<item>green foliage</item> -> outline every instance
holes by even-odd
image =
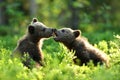
[[[10,25],[15,25],[16,23],[15,22],[21,23],[21,21],[22,21],[24,17],[23,18],[24,13],[21,11],[20,10],[21,7],[22,9],[21,5],[22,7],[22,2],[21,4],[20,0],[17,0],[13,2],[13,0],[9,1],[10,0],[8,0],[1,2],[2,6],[2,7],[6,8],[4,9],[4,13],[6,17],[3,18],[7,18],[6,22],[7,20],[6,24],[8,22]],[[15,23],[13,23],[13,22],[14,22]],[[11,24],[11,23],[12,23],[12,24]]]
[[[46,1],[39,0],[35,0],[33,1],[37,4],[32,7],[37,6],[37,11],[35,14],[36,16],[32,16],[32,18],[35,17],[37,17],[39,20],[40,21],[44,23],[48,26],[57,28],[61,26],[64,27],[72,27],[73,26],[77,28],[82,30],[84,32],[96,33],[96,32],[100,33],[105,32],[105,36],[106,35],[104,38],[108,39],[108,41],[112,33],[111,32],[115,33],[119,33],[119,28],[120,30],[119,23],[119,18],[120,20],[119,13],[119,9],[116,7],[119,7],[119,1],[117,0],[100,0],[102,1],[96,0],[61,0],[44,0]],[[9,27],[11,27],[15,29],[15,32],[18,32],[21,28],[19,27],[26,27],[26,23],[28,26],[28,24],[31,20],[31,15],[32,11],[30,11],[30,9],[32,5],[30,5],[30,1],[16,0],[7,0],[1,2],[0,5],[4,10],[3,15],[4,13],[5,22],[4,22],[7,26],[9,22]],[[10,33],[12,31],[3,30],[6,28],[2,28],[1,30],[0,28],[0,35],[5,35]],[[100,37],[103,36],[102,34]],[[98,35],[97,38],[99,39]],[[93,41],[94,43],[94,40],[90,40]],[[107,37],[106,37],[107,35],[109,36]],[[75,16],[75,21],[74,19]],[[6,27],[5,25],[4,27]]]
[[[42,48],[44,55],[45,66],[44,67],[40,67],[38,68],[34,67],[31,69],[29,69],[23,65],[19,59],[20,58],[11,58],[11,56],[10,56],[15,46],[18,39],[18,37],[9,35],[8,36],[4,36],[0,37],[0,59],[0,80],[109,80],[118,80],[120,79],[119,74],[120,76],[119,70],[120,72],[120,57],[119,52],[120,46],[120,36],[118,35],[114,37],[114,40],[110,41],[106,41],[104,40],[97,43],[99,44],[95,44],[95,46],[105,52],[110,58],[110,65],[111,65],[109,69],[105,69],[107,68],[103,65],[103,66],[98,65],[97,67],[94,67],[91,62],[87,65],[89,66],[79,66],[74,64],[72,60],[74,57],[74,53],[73,52],[69,52],[69,50],[61,44],[58,43],[53,40],[54,39],[45,40]]]
[[[72,60],[74,57],[74,52],[70,52],[62,45],[54,41],[53,39],[45,40],[42,48],[44,55],[45,66],[44,67],[29,69],[23,65],[19,59],[17,58],[12,59],[10,55],[15,47],[19,37],[25,33],[26,25],[30,24],[31,19],[27,20],[30,18],[30,14],[29,9],[31,5],[30,5],[29,1],[17,0],[7,0],[0,3],[0,7],[4,7],[5,9],[3,14],[5,14],[5,18],[7,22],[5,22],[7,26],[0,26],[0,80],[120,80],[120,48],[120,37],[119,35],[113,36],[114,34],[119,33],[120,28],[119,27],[119,17],[120,19],[119,12],[119,1],[115,0],[61,0],[36,0],[38,5],[36,16],[39,20],[40,21],[44,22],[47,26],[51,26],[57,28],[61,26],[62,24],[62,27],[69,27],[73,26],[71,24],[75,22],[76,24],[76,21],[71,18],[75,9],[75,13],[77,11],[76,15],[78,19],[78,24],[77,28],[81,30],[83,34],[82,35],[87,37],[90,42],[96,47],[100,49],[106,53],[109,56],[110,60],[110,65],[111,65],[109,69],[106,69],[104,65],[102,66],[99,65],[96,67],[93,66],[92,62],[89,63],[88,66],[78,66],[74,64]]]

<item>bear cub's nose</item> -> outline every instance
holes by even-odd
[[[52,29],[53,32],[57,31],[57,29]]]

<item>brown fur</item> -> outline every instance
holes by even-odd
[[[54,32],[56,36],[54,39],[54,40],[62,43],[70,50],[76,51],[75,52],[76,59],[75,57],[74,62],[80,65],[86,64],[91,60],[93,61],[94,65],[97,65],[98,63],[102,64],[104,62],[106,65],[106,67],[109,67],[109,61],[107,55],[105,53],[91,45],[84,37],[80,36],[78,36],[82,33],[78,30],[73,30],[69,28],[62,28],[62,29],[54,31]]]
[[[37,19],[33,19],[32,23],[29,25],[28,30],[28,31],[22,39],[20,39],[17,45],[17,46],[13,52],[12,56],[16,56],[21,58],[25,57],[23,56],[28,53],[29,56],[30,57],[25,60],[23,60],[23,64],[28,67],[30,67],[30,61],[31,63],[30,59],[34,60],[36,63],[38,67],[38,63],[41,67],[43,64],[43,55],[41,49],[41,47],[42,43],[40,41],[44,38],[49,38],[51,35],[52,37],[53,29],[46,27],[43,23],[39,22],[38,21]]]

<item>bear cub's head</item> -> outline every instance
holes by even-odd
[[[74,41],[81,33],[81,31],[79,30],[73,30],[70,28],[61,28],[63,29],[54,30],[54,36],[55,34],[54,39],[54,40],[60,42],[70,43]]]
[[[54,29],[50,28],[49,28],[45,25],[43,23],[39,22],[37,18],[33,18],[32,22],[31,23],[28,27],[28,34],[30,34],[32,36],[42,38],[47,38],[51,36],[52,36],[53,32]]]

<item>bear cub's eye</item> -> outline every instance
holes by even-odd
[[[45,31],[47,29],[43,28],[42,31]]]
[[[65,30],[62,30],[62,32],[65,32]]]

